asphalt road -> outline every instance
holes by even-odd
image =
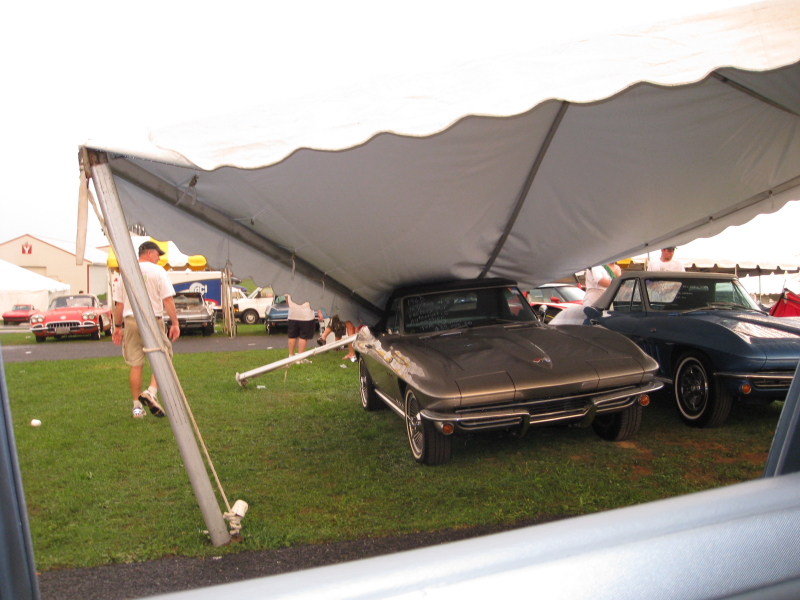
[[[5,363],[47,360],[78,359],[121,356],[121,348],[113,344],[109,338],[103,338],[99,341],[94,341],[76,338],[50,339],[43,343],[35,343],[28,345],[2,346],[2,333],[6,331],[21,333],[22,328],[3,327],[0,333],[0,346],[2,347],[3,359]],[[287,348],[286,334],[277,333],[272,335],[252,335],[230,338],[221,333],[206,337],[195,334],[182,335],[173,346],[175,354],[207,352],[230,352],[259,349]],[[313,340],[307,349],[312,348]]]

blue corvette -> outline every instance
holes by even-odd
[[[552,320],[552,325],[599,325],[626,335],[660,363],[659,378],[672,386],[681,418],[686,424],[696,427],[717,427],[726,420],[734,400],[758,404],[784,399],[800,359],[800,318],[773,318],[760,310],[734,276],[720,274],[660,272],[626,272],[591,306],[576,306],[560,313]]]

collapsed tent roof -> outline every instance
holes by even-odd
[[[214,266],[230,261],[235,273],[352,318],[370,322],[392,287],[437,278],[503,276],[534,286],[596,264],[711,235],[800,197],[800,4],[790,0],[766,2],[488,59],[405,80],[386,79],[357,87],[154,131],[148,140],[91,140],[86,148],[107,152],[128,223],[142,223],[153,237],[175,240],[186,251],[205,255]]]

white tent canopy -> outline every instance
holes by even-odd
[[[111,164],[128,223],[141,223],[154,238],[175,240],[184,251],[205,255],[211,264],[233,263],[235,273],[352,318],[369,322],[392,287],[416,281],[452,277],[507,276],[531,285],[553,280],[595,264],[714,234],[800,198],[800,9],[796,0],[777,0],[730,9],[713,14],[598,35],[573,42],[455,65],[448,70],[395,81],[390,75],[365,85],[162,129],[141,140],[91,140],[87,148],[111,153]]]
[[[17,304],[29,304],[40,310],[46,310],[51,293],[64,293],[70,291],[70,286],[38,274],[8,262],[0,259],[0,314],[10,310]]]

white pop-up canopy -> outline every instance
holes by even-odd
[[[62,293],[70,291],[70,285],[43,276],[8,262],[0,259],[0,314],[12,309],[14,305],[23,304],[29,304],[40,310],[47,310],[50,294]]]
[[[566,43],[494,57],[400,80],[390,74],[362,86],[318,93],[313,96],[161,129],[142,140],[94,139],[85,147],[107,152],[128,223],[142,223],[151,236],[174,240],[186,252],[205,255],[212,265],[231,261],[235,273],[351,318],[371,322],[389,291],[397,285],[438,278],[504,276],[532,285],[556,279],[596,264],[711,235],[800,198],[800,5],[794,0],[778,0],[744,6],[702,16],[602,34]]]

